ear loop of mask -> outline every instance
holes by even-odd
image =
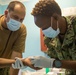
[[[57,22],[57,28],[59,28],[58,21]]]
[[[53,29],[52,24],[53,20],[51,16],[51,26]],[[58,20],[57,22],[57,30],[59,26],[58,24]]]
[[[9,20],[10,20],[10,17],[11,19],[9,12],[8,15]],[[7,23],[8,22],[9,22],[8,20],[7,22],[7,18],[6,19]]]
[[[53,21],[51,16],[51,28],[52,26],[52,21]]]
[[[7,16],[10,18],[10,13],[8,12]]]

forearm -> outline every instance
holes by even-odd
[[[11,66],[10,68],[9,75],[18,75],[19,69],[13,69]]]
[[[62,65],[61,67],[67,69],[71,69],[76,70],[76,61],[64,60],[61,61]]]
[[[13,50],[11,57],[11,59],[15,59],[15,57],[23,58],[22,57],[22,53],[21,53],[14,51]],[[10,66],[9,75],[18,75],[19,69],[14,69],[11,67]]]
[[[0,58],[0,67],[10,67],[13,62],[14,64],[15,60],[10,59]]]

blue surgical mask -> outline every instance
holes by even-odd
[[[7,23],[6,21],[7,25],[7,28],[12,31],[16,31],[20,28],[21,24],[22,23],[11,18],[10,19]]]
[[[59,28],[58,27],[58,20],[57,23],[57,30],[55,30],[51,27],[50,27],[44,30],[42,30],[43,34],[47,37],[51,38],[55,38],[60,32]],[[51,26],[52,26],[52,20],[51,22]]]

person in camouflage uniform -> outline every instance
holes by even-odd
[[[44,52],[49,56],[57,59],[64,60],[62,59],[66,60],[64,59],[69,60],[76,60],[76,55],[75,57],[76,53],[76,35],[75,37],[76,33],[75,35],[76,31],[75,33],[76,26],[75,28],[76,22],[76,16],[67,16],[66,18],[65,16],[67,23],[67,30],[65,35],[64,40],[62,44],[60,43],[59,38],[58,36],[50,40],[50,38],[46,37],[44,37],[44,41],[48,48],[47,52]],[[74,71],[72,70],[67,70],[65,71],[70,71],[71,72],[70,75],[74,75]],[[75,72],[75,74],[76,74],[76,73]]]
[[[63,17],[61,13],[61,10],[58,4],[53,0],[40,0],[35,6],[33,9],[31,14],[34,16],[34,20],[36,25],[40,28],[42,29],[42,31],[46,30],[50,27],[52,27],[54,31],[57,31],[57,33],[58,34],[54,37],[50,36],[52,37],[49,36],[53,34],[52,33],[50,34],[51,33],[47,31],[47,34],[43,32],[44,36],[45,34],[44,40],[48,50],[47,50],[46,54],[52,58],[54,58],[60,60],[61,60],[62,64],[61,68],[65,68],[66,70],[66,75],[76,75],[75,70],[76,72],[76,60],[75,62],[76,58],[76,33],[75,35],[76,31],[75,32],[76,28],[76,16],[71,16]],[[59,27],[59,31],[61,32],[59,32],[57,30]],[[47,37],[48,32],[49,34]]]

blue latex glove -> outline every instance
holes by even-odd
[[[44,56],[36,56],[31,58],[29,59],[31,59],[31,63],[34,64],[34,67],[45,68],[52,68],[53,66],[53,62],[55,59],[43,57]]]
[[[12,67],[15,69],[25,69],[27,67],[25,66],[24,66],[21,60],[17,57],[15,58],[16,60],[14,64],[12,64]]]

